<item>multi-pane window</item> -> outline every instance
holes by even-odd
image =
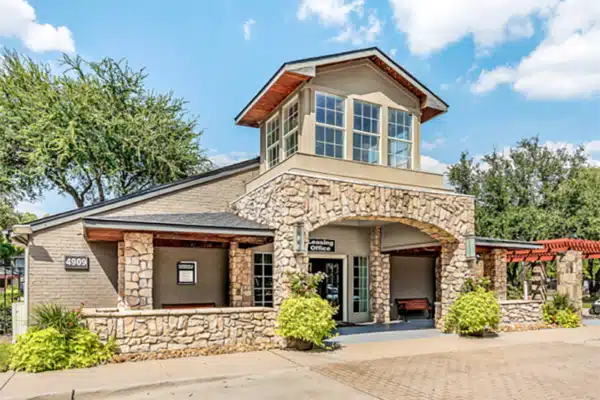
[[[412,115],[404,111],[389,108],[388,135],[388,165],[393,167],[406,168],[411,168],[412,160],[412,133],[411,129],[412,123]]]
[[[320,93],[316,93],[316,146],[315,153],[318,155],[337,158],[344,158],[344,153],[343,148],[344,144],[345,108],[345,100],[340,97],[328,94]]]
[[[266,126],[267,150],[266,148],[267,156],[267,165],[269,169],[279,163],[280,159],[280,121],[278,113],[276,116],[267,122]]]
[[[368,257],[354,257],[353,270],[353,310],[355,313],[368,311]]]
[[[284,109],[283,116],[284,114],[283,130],[284,152],[286,158],[292,155],[297,152],[298,148],[298,129],[299,107],[297,101],[292,104]]]
[[[380,107],[369,103],[355,100],[354,105],[353,147],[353,160],[370,163],[379,163],[379,151],[380,145],[379,141],[380,133]]]
[[[254,253],[254,302],[255,306],[273,307],[273,274],[272,253]]]

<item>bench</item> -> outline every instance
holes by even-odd
[[[202,308],[215,308],[215,303],[186,303],[182,304],[162,304],[162,308],[165,309],[181,309]]]
[[[399,316],[403,316],[405,321],[407,321],[406,315],[408,311],[427,311],[428,313],[427,319],[432,318],[433,307],[427,298],[413,298],[411,299],[395,299],[396,304],[398,308],[398,312]]]

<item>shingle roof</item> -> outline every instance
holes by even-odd
[[[125,216],[89,217],[84,220],[86,221],[113,222],[140,224],[146,224],[193,227],[214,228],[239,229],[246,230],[261,230],[270,231],[269,227],[240,217],[234,214],[227,212],[207,212],[203,213],[160,214],[133,215]]]

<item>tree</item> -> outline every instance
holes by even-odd
[[[27,198],[34,201],[44,190],[53,189],[72,197],[78,207],[137,191],[153,185],[170,182],[210,168],[212,164],[197,144],[202,131],[196,130],[196,119],[189,117],[183,100],[173,97],[172,93],[160,94],[143,87],[147,76],[143,69],[135,72],[126,62],[105,58],[98,62],[89,62],[79,57],[62,56],[60,63],[63,71],[55,75],[48,64],[38,63],[13,51],[5,51],[0,63],[0,158],[0,195],[13,201]]]
[[[591,219],[598,210],[593,211],[592,200],[599,195],[591,190],[596,181],[589,181],[594,174],[589,175],[582,147],[570,152],[564,148],[553,150],[541,144],[538,137],[521,140],[516,147],[511,149],[505,154],[494,152],[483,157],[481,163],[477,162],[466,153],[462,154],[458,163],[449,167],[449,181],[458,192],[475,196],[476,210],[476,235],[533,241],[591,233],[591,229],[582,227],[582,222]],[[589,200],[585,200],[587,208],[584,212],[577,204],[577,192],[582,190],[589,192]],[[596,223],[596,230],[600,228]]]
[[[0,263],[4,260],[21,253],[23,249],[15,246],[9,242],[7,238],[3,232],[16,224],[22,224],[30,222],[38,218],[35,214],[27,212],[19,212],[15,210],[14,205],[5,199],[0,199]]]

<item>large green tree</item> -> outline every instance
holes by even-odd
[[[494,152],[484,156],[478,163],[466,153],[462,154],[458,163],[451,166],[448,172],[449,182],[461,193],[474,195],[476,204],[476,234],[483,236],[499,237],[507,239],[538,240],[565,237],[578,237],[600,240],[600,194],[598,190],[600,179],[598,169],[587,167],[582,147],[572,151],[563,148],[552,149],[541,144],[538,137],[521,140],[516,146],[505,153]]]
[[[59,73],[48,64],[36,62],[13,51],[5,51],[0,60],[0,196],[12,202],[25,198],[32,199],[38,198],[44,190],[53,189],[70,196],[79,207],[143,189],[153,185],[169,182],[211,168],[211,163],[197,143],[202,132],[196,128],[196,118],[188,116],[184,101],[168,93],[158,93],[145,88],[146,73],[142,70],[133,70],[126,61],[105,58],[98,62],[89,62],[79,57],[61,56]]]

